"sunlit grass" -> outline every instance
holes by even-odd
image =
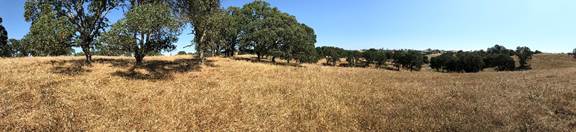
[[[188,56],[166,57],[147,57],[144,66],[133,67],[133,57],[95,57],[96,62],[91,66],[82,65],[82,57],[43,57],[0,59],[0,130],[14,131],[19,130],[91,130],[95,131],[112,130],[135,130],[170,131],[179,130],[270,131],[320,131],[324,130],[341,131],[511,131],[523,130],[538,131],[570,131],[576,129],[576,65],[576,60],[560,55],[536,55],[533,61],[534,70],[510,72],[487,72],[464,74],[424,71],[418,72],[394,71],[370,68],[345,68],[306,64],[301,67],[266,63],[256,63],[239,59],[213,57],[204,65],[200,65]]]

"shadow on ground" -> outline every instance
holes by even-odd
[[[254,62],[252,63],[257,63],[270,64],[284,66],[300,67],[304,67],[299,64],[297,63],[276,62],[272,62],[272,61],[268,59],[264,59],[258,60],[257,57],[249,57],[251,58],[243,57],[233,57],[230,59],[244,61]]]
[[[178,73],[183,73],[195,71],[200,71],[201,67],[200,60],[196,59],[177,59],[173,61],[163,60],[150,60],[146,61],[141,65],[133,65],[135,60],[129,59],[120,59],[98,58],[93,59],[93,63],[98,64],[111,64],[112,67],[129,68],[126,70],[117,70],[110,75],[122,77],[127,79],[144,80],[162,80],[169,79],[173,78],[173,74]],[[76,60],[50,61],[50,63],[53,65],[52,72],[58,74],[73,76],[81,75],[87,72],[91,72],[92,70],[88,69],[93,66],[85,64],[83,59],[78,59]],[[207,60],[204,65],[212,67],[218,67],[215,65],[213,60]]]

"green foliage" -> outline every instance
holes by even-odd
[[[310,60],[310,55],[314,55],[314,45],[316,42],[316,36],[313,29],[304,24],[298,23],[295,17],[280,11],[276,8],[272,8],[267,2],[261,1],[255,1],[244,6],[241,10],[241,20],[246,23],[241,28],[240,45],[241,49],[249,50],[257,54],[258,58],[262,56],[273,56],[273,62],[276,57],[285,59],[289,61],[295,59],[301,59]]]
[[[32,51],[31,52],[31,47],[32,46],[28,45],[20,40],[13,39],[9,39],[9,44],[12,49],[12,56],[17,57],[22,57],[26,56],[31,55]]]
[[[181,24],[172,14],[172,10],[167,5],[160,3],[149,3],[151,4],[133,5],[131,10],[127,13],[125,18],[114,24],[111,30],[103,35],[102,40],[104,45],[110,49],[117,49],[121,51],[129,51],[133,52],[136,59],[136,63],[138,64],[142,63],[144,56],[149,55],[155,55],[160,54],[161,51],[171,51],[175,49],[175,45],[173,43],[177,41],[177,37],[180,33]]]
[[[488,56],[484,58],[485,64],[486,62],[486,67],[496,67],[496,70],[499,71],[510,71],[515,69],[515,62],[513,58],[511,56],[503,54],[495,54],[491,55],[488,55]]]
[[[436,57],[432,57],[430,61],[430,67],[438,71],[455,72],[480,72],[485,68],[492,67],[496,67],[496,70],[500,71],[509,70],[515,70],[515,63],[512,57],[508,55],[504,54],[487,54],[483,51],[465,52],[460,51],[456,53],[452,52],[448,52]]]
[[[399,51],[395,51],[393,57],[392,56],[393,62],[398,69],[399,71],[400,69],[400,67],[402,67],[410,69],[410,71],[415,70],[419,71],[424,63],[424,56],[420,51],[410,50],[403,50]]]
[[[365,59],[368,65],[371,64],[376,64],[378,68],[379,67],[385,65],[388,58],[387,59],[386,51],[385,51],[381,49],[380,50],[374,49],[370,49],[365,51],[364,50],[363,56]]]
[[[485,64],[482,57],[478,53],[472,52],[461,52],[456,55],[458,59],[459,66],[458,70],[460,71],[469,72],[478,72],[482,71],[485,65]]]
[[[220,4],[221,4],[220,0],[173,0],[171,4],[180,16],[192,24],[194,35],[193,45],[195,46],[202,63],[205,59],[205,53],[211,50],[211,45],[214,45],[213,41],[209,41],[207,35],[212,34],[211,32],[218,32],[218,28],[214,28],[214,27],[210,25],[211,17],[216,13],[220,11]]]
[[[52,34],[58,36],[58,38],[67,38],[70,31],[75,37],[73,42],[78,42],[84,53],[87,63],[91,63],[91,49],[93,49],[95,44],[94,40],[99,37],[101,32],[108,26],[106,15],[111,11],[123,3],[123,0],[84,0],[62,1],[34,0],[26,0],[25,5],[25,14],[24,14],[26,21],[33,22],[31,33],[34,28],[35,23],[39,23],[37,26],[38,32],[49,32],[51,28],[58,28],[62,34]],[[32,33],[25,41],[30,44],[44,43],[40,39],[47,39],[42,37],[43,33]],[[55,52],[48,52],[47,54],[63,54],[65,50],[59,50]],[[50,47],[58,47],[58,49],[65,49],[71,46],[65,45],[63,46],[47,46]],[[46,50],[45,48],[40,48],[39,54],[45,54]],[[56,25],[66,25],[62,27],[52,25],[55,24],[47,21],[57,22]],[[71,30],[67,30],[70,25]],[[56,39],[59,40],[66,40],[64,39]]]
[[[534,54],[542,54],[544,52],[538,51],[540,50],[536,50],[535,49]]]
[[[68,21],[66,17],[57,15],[57,12],[52,10],[50,5],[46,4],[41,4],[41,12],[39,12],[32,23],[30,28],[30,32],[23,38],[24,43],[30,45],[30,47],[33,51],[33,55],[38,56],[49,56],[68,55],[72,54],[73,39],[74,33],[74,28],[72,24]]]
[[[179,51],[179,53],[178,51],[176,55],[187,55],[188,53],[184,51]]]
[[[10,57],[12,53],[11,53],[12,51],[10,45],[8,45],[8,34],[5,28],[2,24],[2,19],[0,16],[0,57]]]
[[[496,46],[487,49],[487,53],[490,54],[502,54],[511,56],[514,55],[514,51],[510,49],[507,49],[506,47],[498,45],[494,45]]]
[[[317,47],[316,50],[318,53],[322,58],[326,58],[326,60],[334,66],[336,66],[337,62],[341,61],[340,60],[340,58],[344,57],[346,53],[344,49],[336,47],[328,46],[324,46],[320,47]]]
[[[361,61],[361,59],[363,56],[362,52],[355,50],[347,50],[346,53],[346,61],[348,62],[348,66],[353,67],[354,67],[358,66]]]
[[[528,68],[530,67],[528,63],[529,60],[531,60],[534,53],[534,52],[529,49],[531,48],[525,47],[517,47],[516,53],[515,51],[516,56],[518,56],[521,68]]]
[[[206,43],[205,47],[210,50],[217,55],[223,53],[227,56],[233,56],[236,49],[239,45],[240,41],[240,35],[242,31],[242,27],[244,22],[240,14],[240,9],[236,7],[231,7],[226,10],[219,11],[210,16],[208,20],[207,27],[212,30],[207,31],[204,38]]]

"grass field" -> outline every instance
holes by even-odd
[[[40,131],[54,130],[65,131],[141,130],[160,131],[206,130],[229,131],[443,131],[576,131],[576,60],[564,55],[536,55],[532,62],[534,70],[509,72],[486,72],[467,74],[450,73],[393,71],[380,69],[331,67],[307,64],[298,66],[258,63],[237,59],[213,57],[209,59],[206,65],[199,65],[188,56],[164,57],[146,57],[145,66],[132,67],[133,58],[115,57],[96,57],[93,66],[82,66],[83,57],[44,57],[0,59],[0,130],[5,131],[25,130]]]

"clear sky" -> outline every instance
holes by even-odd
[[[314,28],[318,37],[317,46],[331,45],[351,49],[379,48],[396,49],[424,49],[428,48],[454,50],[469,50],[484,49],[498,43],[512,49],[518,46],[525,46],[546,52],[570,52],[576,45],[576,0],[570,0],[352,0],[268,0],[271,4],[286,12],[295,16],[302,22]],[[3,25],[7,28],[10,38],[21,38],[27,33],[30,24],[24,21],[23,14],[23,6],[24,0],[0,0],[0,15],[4,20]],[[193,48],[182,48],[193,40],[188,27],[180,37],[177,50],[166,54],[174,54],[179,50],[193,51]],[[253,0],[223,0],[223,7],[234,6],[240,6]],[[116,20],[123,16],[120,10],[110,15],[110,20]]]

